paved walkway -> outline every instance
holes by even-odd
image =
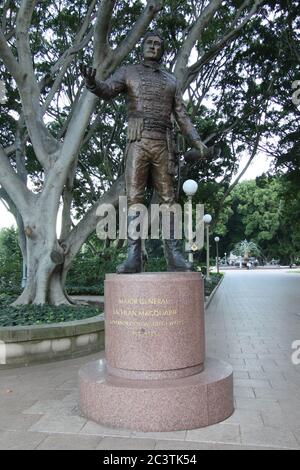
[[[232,271],[226,273],[226,278],[217,292],[207,312],[207,354],[229,361],[233,366],[235,373],[235,398],[236,410],[233,416],[223,423],[202,429],[164,433],[146,433],[118,430],[100,426],[81,417],[77,405],[77,373],[81,365],[96,358],[100,354],[78,359],[19,369],[0,371],[0,449],[161,449],[165,450],[224,449],[257,449],[277,448],[300,449],[300,367],[292,364],[292,342],[300,339],[300,275],[278,271]]]

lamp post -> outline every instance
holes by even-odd
[[[27,266],[24,260],[23,259],[22,275],[21,288],[24,289],[25,289],[27,282]]]
[[[217,273],[219,273],[219,243],[220,239],[217,235],[214,239],[216,244],[216,261]]]
[[[225,251],[224,255],[225,261],[225,266],[227,266],[227,254]]]
[[[188,244],[189,262],[193,263],[194,259],[193,258],[193,252],[192,248],[193,244],[193,228],[192,207],[192,198],[196,193],[198,189],[198,183],[193,180],[188,180],[184,182],[183,187],[183,191],[184,191],[188,198]]]
[[[207,281],[210,281],[210,262],[209,243],[209,226],[212,220],[212,216],[209,214],[205,214],[203,217],[203,222],[205,223],[206,227],[206,231],[207,249],[207,261],[206,266],[206,277]]]

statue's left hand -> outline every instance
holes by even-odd
[[[198,161],[202,159],[207,160],[217,159],[220,157],[221,151],[220,147],[216,145],[214,145],[210,147],[208,147],[200,141],[196,141],[193,146],[194,148],[189,151],[185,153],[184,157],[186,162],[191,163]]]

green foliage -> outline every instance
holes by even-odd
[[[39,325],[55,323],[59,323],[85,319],[99,315],[101,312],[97,308],[85,306],[83,307],[57,306],[59,307],[49,306],[35,306],[31,305],[29,306],[13,307],[3,305],[5,306],[1,306],[0,327],[5,327]]]
[[[1,292],[0,295],[0,307],[5,306],[9,306],[16,298],[16,296],[10,293],[5,292]]]
[[[210,295],[222,279],[224,275],[223,273],[211,273],[210,276],[210,281],[204,280],[205,295],[206,297]]]
[[[20,249],[18,243],[18,238],[16,230],[13,228],[7,228],[0,230],[0,289],[16,290],[15,287],[20,285],[21,281],[22,271],[22,258]]]
[[[92,238],[94,244],[93,246],[86,244],[81,251],[76,257],[68,274],[67,283],[67,291],[71,294],[91,294],[104,295],[104,281],[106,273],[115,273],[117,265],[121,263],[126,258],[126,249],[117,250],[114,246],[107,248],[103,247],[94,235]]]
[[[164,257],[159,258],[155,257],[150,257],[147,262],[146,265],[146,272],[165,272],[167,269],[166,261],[165,261]]]
[[[88,295],[86,296],[94,295],[96,296],[103,295],[104,291],[104,282],[97,282],[97,284],[95,285],[68,285],[67,287],[67,291],[68,295],[73,296],[81,296]]]
[[[225,210],[228,214],[228,207],[231,212],[226,226],[227,232],[222,242],[222,251],[228,253],[233,250],[237,243],[246,238],[251,241],[261,249],[259,254],[256,249],[251,254],[255,256],[261,255],[268,260],[274,259],[280,259],[282,264],[289,264],[300,259],[300,193],[298,181],[292,181],[287,174],[278,178],[262,176],[256,180],[239,183],[225,202]]]

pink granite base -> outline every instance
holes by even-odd
[[[106,359],[88,364],[80,370],[80,406],[83,415],[103,425],[140,431],[169,431],[191,429],[207,426],[224,420],[233,413],[233,383],[231,366],[213,359],[206,359],[205,350],[204,284],[201,274],[185,272],[175,273],[145,273],[129,275],[107,274],[105,282],[105,341]]]
[[[81,369],[79,374],[80,390],[80,405],[82,414],[92,420],[104,425],[120,428],[132,429],[138,431],[170,431],[192,429],[203,427],[217,423],[226,419],[233,413],[233,374],[231,366],[218,360],[208,358],[205,362],[205,371],[187,377],[167,379],[145,380],[132,380],[107,374],[106,360],[97,361],[88,364]]]

